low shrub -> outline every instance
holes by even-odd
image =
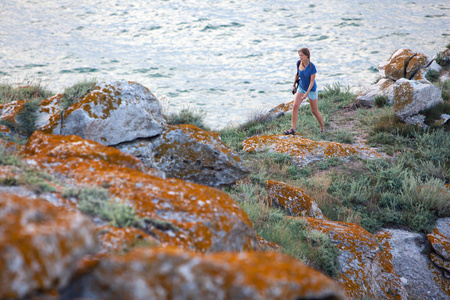
[[[374,102],[375,106],[379,108],[386,106],[388,104],[388,100],[389,101],[387,96],[383,96],[379,95],[380,96],[375,97]]]
[[[433,83],[438,82],[439,80],[439,71],[435,70],[431,69],[433,70],[428,70],[426,74],[425,73],[425,78],[429,81]]]

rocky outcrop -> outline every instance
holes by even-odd
[[[163,246],[170,245],[202,252],[258,250],[258,241],[251,222],[243,210],[226,194],[216,189],[175,179],[164,179],[151,175],[151,170],[145,169],[139,160],[114,148],[104,146],[89,140],[84,140],[77,136],[62,136],[48,135],[37,131],[30,138],[24,150],[25,161],[29,164],[53,174],[57,174],[66,181],[76,186],[87,186],[91,187],[104,186],[112,197],[132,207],[139,216],[164,222],[170,226],[158,226],[151,222],[147,223],[146,232],[152,233]]]
[[[414,233],[402,230],[391,229],[380,232],[377,237],[384,250],[392,257],[391,261],[397,274],[400,276],[410,298],[438,300],[450,298],[450,280],[444,277],[441,269],[433,264],[429,255],[430,250],[428,241],[424,234]]]
[[[248,171],[238,155],[221,141],[217,133],[205,131],[191,125],[167,126],[161,111],[161,104],[147,88],[135,82],[117,81],[98,83],[89,93],[78,100],[72,105],[63,111],[61,94],[51,97],[40,102],[37,113],[36,128],[48,134],[75,135],[86,138],[107,146],[111,145],[126,153],[137,157],[148,167],[154,169],[153,174],[163,178],[171,177],[216,187],[232,184],[247,175]],[[28,100],[23,100],[0,105],[0,120],[15,127],[21,127],[17,118]]]
[[[32,199],[0,191],[0,213],[2,220],[0,224],[0,299],[9,299],[26,298],[33,293],[52,290],[65,286],[73,274],[78,261],[85,255],[95,253],[98,247],[98,243],[94,224],[87,218],[78,213],[71,213],[56,207],[41,199]]]
[[[248,152],[257,151],[270,151],[289,154],[295,162],[301,165],[305,165],[311,162],[325,159],[331,157],[343,158],[344,159],[352,155],[356,155],[368,159],[381,157],[381,155],[372,149],[367,147],[323,141],[314,141],[310,139],[304,138],[299,135],[264,135],[251,137],[243,142],[243,150]]]
[[[387,97],[388,102],[391,106],[394,100],[394,95],[393,90],[395,81],[389,78],[381,78],[378,82],[372,85],[364,91],[357,96],[357,103],[369,107],[373,107],[375,104],[375,99],[380,96]]]
[[[450,218],[444,218],[438,220],[435,228],[432,233],[427,235],[428,239],[432,246],[432,252],[430,253],[430,257],[433,262],[438,268],[442,269],[443,275],[446,279],[442,278],[442,280],[448,281],[450,287]],[[449,296],[450,298],[450,291]]]
[[[214,132],[208,132],[192,125],[175,125],[168,126],[167,130],[152,142],[152,150],[157,168],[164,171],[168,176],[211,186],[216,186],[229,185],[242,178],[246,177],[249,173],[244,163],[238,155],[221,141],[220,136]]]
[[[161,113],[161,104],[156,98],[146,87],[134,82],[114,81],[99,84],[88,94],[64,111],[61,132],[57,130],[53,130],[52,134],[75,135],[98,142],[105,145],[113,145],[134,140],[140,138],[147,138],[156,136],[162,133],[166,122]]]
[[[151,140],[138,140],[134,142],[122,144],[116,147],[124,152],[140,158],[148,167],[152,167],[164,172],[167,177],[177,178],[192,182],[218,187],[232,184],[238,180],[248,175],[248,170],[238,155],[221,141],[220,136],[214,132],[209,132],[192,125],[169,125],[161,135]]]
[[[364,229],[356,224],[341,222],[334,222],[326,220],[320,220],[313,218],[303,218],[313,229],[321,231],[328,235],[332,241],[338,248],[340,252],[339,261],[341,268],[338,280],[350,296],[354,299],[368,298],[379,299],[407,299],[407,294],[400,277],[396,272],[393,267],[390,253],[382,250],[382,248],[375,237]]]
[[[399,79],[394,86],[394,98],[393,109],[396,116],[405,123],[418,126],[424,126],[423,120],[426,118],[418,113],[424,110],[430,108],[443,101],[441,95],[441,90],[437,87],[431,84],[425,84],[418,81],[403,79]]]
[[[103,258],[93,270],[73,283],[61,293],[61,299],[87,298],[102,299],[199,299],[253,299],[327,299],[341,300],[348,299],[342,289],[333,281],[324,275],[307,267],[298,261],[283,255],[272,252],[254,253],[243,252],[238,254],[230,253],[222,253],[205,255],[171,248],[142,248],[133,251],[123,256],[108,256]]]
[[[402,48],[395,51],[391,56],[389,60],[379,65],[378,68],[380,76],[380,80],[358,95],[356,102],[364,106],[373,107],[375,103],[375,99],[380,96],[385,96],[388,100],[388,104],[392,105],[395,98],[394,90],[396,82],[401,79],[405,79],[413,81],[419,81],[423,84],[431,85],[425,78],[426,68],[431,64],[432,60],[426,55],[422,53],[416,53],[409,49],[404,49]]]
[[[268,195],[268,200],[269,206],[275,207],[279,207],[285,209],[287,213],[291,216],[305,216],[320,219],[325,219],[320,209],[314,200],[308,195],[300,188],[293,187],[281,182],[271,181],[266,181],[266,187]]]

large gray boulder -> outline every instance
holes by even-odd
[[[121,151],[137,157],[148,167],[155,168],[165,173],[167,177],[177,178],[196,183],[217,187],[231,184],[242,178],[246,177],[249,173],[244,163],[236,153],[222,142],[219,135],[214,132],[208,132],[192,125],[169,125],[162,134],[155,138],[146,140],[139,140],[132,142],[119,145],[116,147]]]
[[[108,146],[130,141],[140,138],[147,138],[156,136],[162,133],[166,122],[162,115],[160,102],[157,99],[147,88],[138,83],[125,81],[110,81],[98,84],[91,92],[66,110],[63,115],[62,124],[60,132],[50,132],[54,134],[71,135],[77,135],[83,138],[92,140]]]
[[[412,125],[424,126],[423,122],[418,124],[417,114],[418,115],[420,111],[430,108],[443,101],[441,94],[441,90],[437,87],[431,84],[413,80],[401,79],[396,81],[394,88],[394,100],[393,107],[395,115],[402,121]]]
[[[380,64],[378,68],[380,76],[380,80],[359,94],[356,100],[358,104],[370,107],[374,107],[375,97],[384,96],[388,98],[388,104],[392,105],[394,98],[393,88],[394,88],[396,81],[401,79],[416,80],[425,83],[429,83],[425,78],[426,71],[432,61],[428,56],[422,53],[417,53],[409,49],[402,48],[395,51],[387,61]]]

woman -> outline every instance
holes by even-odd
[[[298,118],[298,111],[301,104],[304,99],[309,98],[311,110],[321,126],[321,133],[323,133],[324,128],[322,116],[318,110],[318,98],[317,85],[315,81],[316,74],[317,72],[314,64],[310,60],[310,52],[308,48],[301,48],[298,52],[300,59],[297,63],[297,72],[293,87],[293,93],[295,93],[291,123],[291,128],[283,133],[286,134],[296,134],[296,126]],[[296,83],[299,79],[299,83],[298,90],[296,90]]]

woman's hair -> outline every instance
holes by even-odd
[[[304,55],[308,57],[309,60],[310,58],[310,52],[308,48],[300,48],[302,49],[298,50],[298,52],[302,52]]]

